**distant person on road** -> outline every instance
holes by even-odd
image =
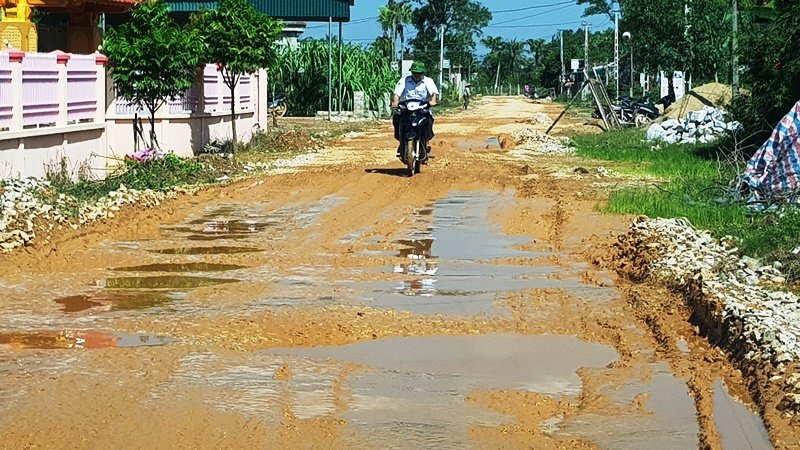
[[[469,83],[465,83],[464,85],[463,92],[464,110],[468,109],[471,95],[471,84]]]
[[[401,78],[396,85],[392,102],[392,107],[396,109],[401,101],[412,100],[416,100],[424,102],[428,102],[430,106],[436,106],[440,93],[434,82],[431,78],[424,76],[426,69],[425,65],[420,61],[414,61],[410,69],[411,75]],[[396,140],[400,141],[400,132],[399,127],[400,115],[397,109],[393,117],[394,135]],[[434,135],[433,130],[433,115],[428,121],[428,135],[426,141],[430,142]],[[402,149],[402,142],[397,148],[397,156],[400,157],[400,153]]]

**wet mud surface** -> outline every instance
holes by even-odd
[[[0,260],[0,441],[6,447],[299,448],[773,448],[790,448],[794,431],[759,416],[740,375],[686,323],[679,310],[663,313],[671,332],[653,332],[625,280],[589,264],[582,255],[602,237],[623,231],[627,218],[597,214],[594,206],[603,200],[601,180],[573,174],[577,159],[544,157],[535,168],[504,153],[490,131],[540,111],[556,116],[559,109],[515,99],[488,100],[470,112],[438,119],[433,161],[412,179],[401,175],[387,124],[380,130],[348,136],[315,153],[309,164],[172,201],[158,210],[137,210],[14,259]],[[564,134],[582,125],[567,121],[555,130]]]

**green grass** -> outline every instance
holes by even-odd
[[[132,160],[124,160],[120,166],[112,173],[102,180],[83,179],[75,180],[69,174],[64,163],[60,166],[59,170],[51,170],[46,177],[52,187],[45,196],[52,196],[53,200],[63,194],[70,198],[71,207],[68,213],[76,217],[80,205],[96,201],[111,192],[119,189],[122,185],[130,189],[143,190],[166,191],[174,187],[213,181],[219,175],[215,170],[207,168],[197,161],[192,159],[181,158],[172,153],[167,153],[163,158],[140,162]]]
[[[731,201],[729,186],[739,173],[735,167],[722,165],[712,158],[720,151],[713,145],[666,145],[662,143],[658,149],[653,149],[653,144],[644,141],[644,131],[637,129],[628,129],[596,135],[580,135],[573,138],[577,155],[590,159],[607,161],[620,173],[633,175],[650,180],[615,190],[610,195],[607,204],[601,207],[602,211],[611,213],[642,214],[651,217],[673,218],[685,217],[696,227],[709,230],[718,237],[727,235],[740,237],[740,248],[743,254],[763,259],[767,263],[777,260],[784,263],[784,272],[790,282],[800,282],[800,262],[791,250],[800,245],[796,238],[800,233],[800,214],[791,209],[781,215],[770,214],[752,215],[742,204]]]

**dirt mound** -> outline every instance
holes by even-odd
[[[665,110],[664,117],[673,119],[686,118],[689,112],[702,110],[704,106],[711,106],[717,108],[723,108],[731,102],[732,94],[732,88],[727,85],[719,83],[710,83],[700,86],[690,91],[681,99]]]

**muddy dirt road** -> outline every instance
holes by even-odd
[[[627,219],[594,212],[610,182],[590,163],[573,158],[512,154],[498,146],[504,135],[524,125],[516,122],[540,111],[555,117],[559,107],[510,98],[486,99],[471,111],[437,119],[432,162],[417,176],[406,178],[387,127],[348,135],[326,148],[283,164],[274,174],[172,200],[156,210],[124,210],[116,220],[70,234],[0,261],[0,448],[638,448],[771,448],[767,430],[752,408],[740,374],[694,333],[666,292],[630,285],[586,262],[586,251],[627,226]],[[646,325],[648,297],[664,308],[657,328]],[[789,431],[775,426],[770,430],[777,445],[788,447]],[[566,120],[555,133],[572,133],[584,126]]]

